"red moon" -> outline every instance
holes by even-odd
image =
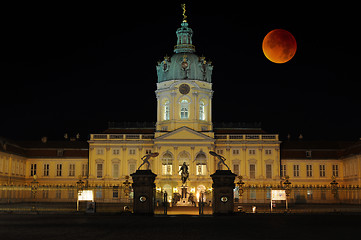
[[[297,46],[296,40],[293,35],[289,32],[285,30],[281,29],[276,29],[269,32],[265,37],[262,44],[262,48],[265,56],[271,61],[275,63],[283,63],[287,62],[292,59],[296,52]]]

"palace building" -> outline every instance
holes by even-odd
[[[90,134],[90,139],[86,142],[75,139],[59,141],[48,141],[45,137],[40,141],[13,141],[0,138],[0,185],[29,185],[36,174],[39,184],[71,186],[76,184],[80,176],[87,181],[88,186],[118,186],[125,181],[127,176],[135,172],[142,162],[141,157],[151,152],[159,152],[158,156],[150,160],[150,168],[157,175],[155,188],[169,192],[178,192],[182,184],[179,170],[184,161],[189,167],[188,189],[195,193],[212,189],[212,181],[210,177],[216,170],[217,159],[208,153],[213,150],[227,159],[226,163],[233,173],[243,177],[243,181],[250,186],[273,186],[279,184],[282,177],[289,176],[293,186],[328,186],[335,175],[340,186],[361,186],[361,142],[312,142],[301,139],[280,141],[278,134],[267,133],[257,125],[237,124],[214,125],[212,121],[212,98],[214,90],[212,84],[212,62],[202,56],[197,55],[192,40],[193,32],[185,18],[176,32],[177,40],[172,57],[166,57],[156,65],[157,77],[155,95],[157,99],[157,118],[155,124],[142,124],[110,123],[108,129],[101,133]]]

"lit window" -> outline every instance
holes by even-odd
[[[120,154],[120,150],[118,149],[113,149],[113,155],[119,155]]]
[[[206,119],[205,108],[205,103],[202,101],[200,101],[199,106],[199,118],[200,120],[204,120]]]
[[[164,104],[164,120],[169,120],[170,118],[170,103],[167,99]]]
[[[207,166],[206,163],[206,154],[205,156],[204,152],[200,152],[197,156],[195,160],[196,162],[196,175],[206,175]]]
[[[167,152],[163,155],[162,160],[162,175],[172,175],[172,173],[173,157],[171,153]]]
[[[182,100],[181,102],[180,109],[180,113],[181,119],[188,119],[189,115],[189,104],[187,100]]]
[[[129,152],[130,155],[134,155],[136,152],[136,150],[134,149],[130,149]]]

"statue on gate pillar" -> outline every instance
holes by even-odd
[[[216,153],[217,152],[210,151],[209,153],[213,156],[217,157],[219,160],[218,164],[217,162],[218,170],[221,170],[221,166],[222,164],[227,167],[228,170],[230,170],[230,169],[226,163],[225,162],[226,159],[222,156]]]
[[[141,167],[145,164],[147,164],[147,169],[145,170],[149,170],[150,168],[150,162],[148,160],[152,157],[156,157],[160,154],[158,152],[152,153],[147,154],[140,159],[144,162],[138,167],[138,169],[139,171]]]

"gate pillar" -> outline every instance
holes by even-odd
[[[233,191],[235,187],[234,179],[235,181],[236,174],[232,173],[231,170],[216,170],[215,174],[210,175],[213,181],[212,188],[213,186],[213,201],[212,206],[214,215],[225,214],[232,214],[234,211],[234,193]]]
[[[133,210],[134,214],[138,214],[153,215],[154,213],[154,206],[155,188],[155,184],[154,182],[157,175],[150,170],[137,170],[135,173],[131,174],[133,181],[132,185],[134,193],[133,206]]]

